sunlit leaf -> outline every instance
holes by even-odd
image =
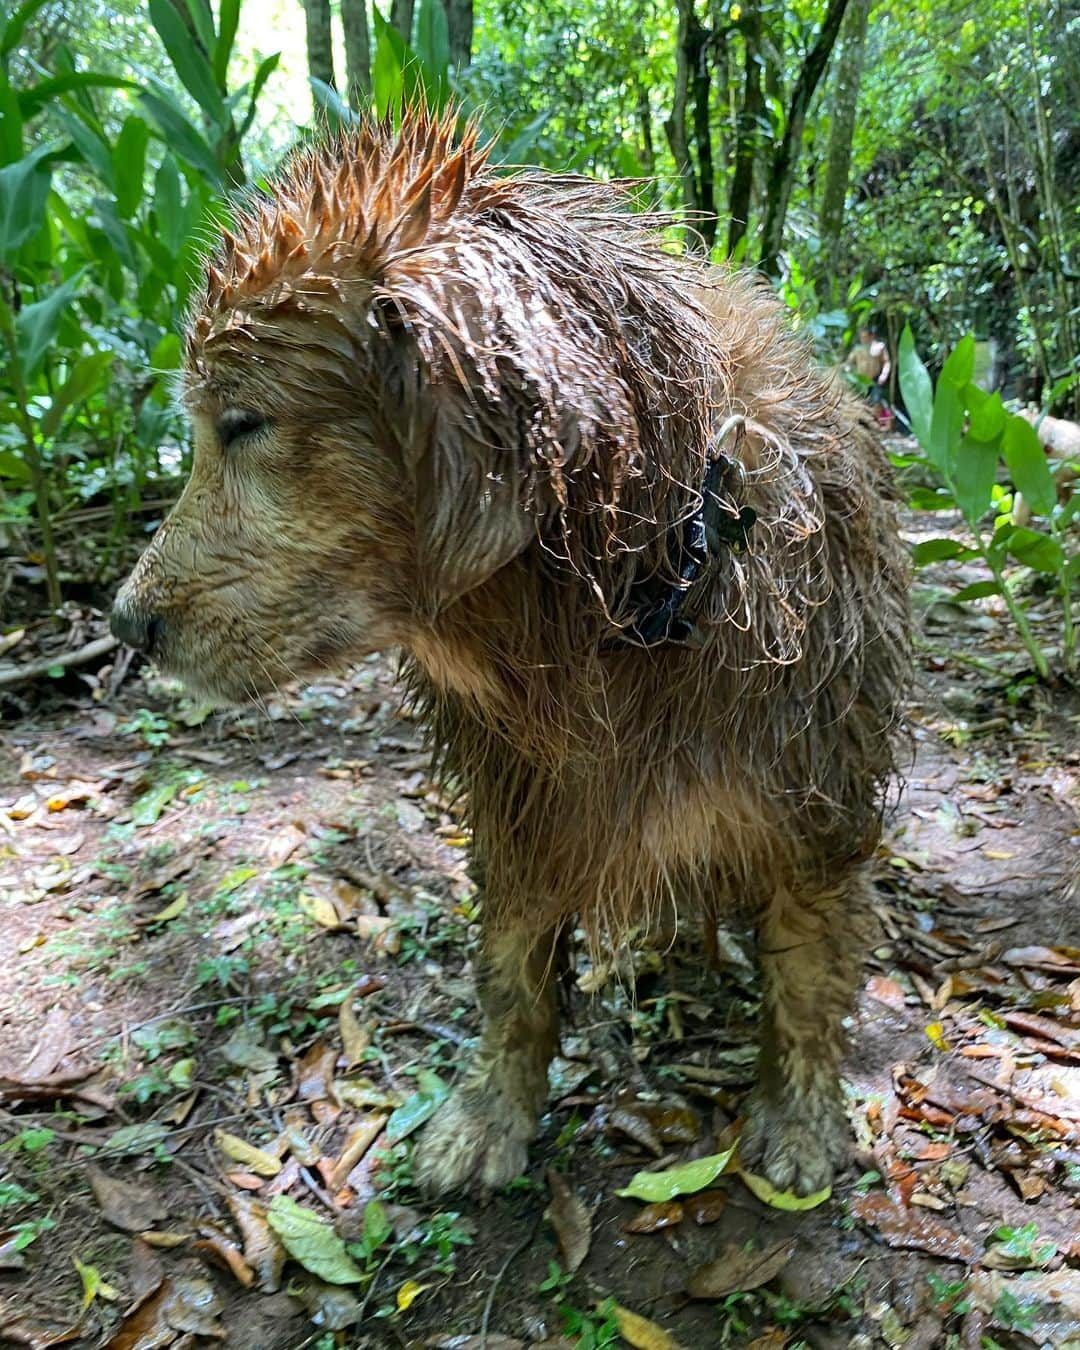
[[[331,1284],[347,1284],[362,1281],[363,1273],[349,1257],[343,1241],[330,1224],[286,1195],[276,1195],[267,1212],[268,1222],[294,1260],[312,1273]]]
[[[633,1198],[652,1203],[664,1202],[682,1194],[688,1194],[705,1189],[726,1169],[731,1161],[736,1145],[732,1146],[721,1153],[710,1155],[660,1171],[640,1171],[633,1177],[628,1185],[615,1193],[619,1196]]]

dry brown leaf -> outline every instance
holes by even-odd
[[[872,1191],[862,1195],[853,1195],[849,1202],[850,1212],[857,1218],[876,1230],[891,1247],[920,1250],[939,1257],[968,1264],[975,1260],[975,1247],[970,1239],[923,1211],[915,1212],[905,1208],[881,1191]]]
[[[677,1225],[682,1221],[684,1214],[683,1204],[678,1200],[645,1204],[633,1218],[623,1225],[623,1230],[628,1233],[641,1234],[653,1233]]]
[[[320,926],[334,931],[344,926],[337,909],[332,901],[324,896],[318,896],[305,892],[299,894],[297,902],[300,910]]]
[[[105,1350],[152,1350],[172,1344],[177,1338],[177,1333],[190,1333],[224,1341],[227,1334],[217,1317],[223,1308],[212,1286],[205,1280],[189,1277],[165,1278],[159,1287],[128,1313],[119,1331],[106,1343]]]
[[[797,1244],[795,1239],[789,1239],[751,1253],[736,1244],[730,1244],[719,1258],[697,1269],[688,1280],[686,1288],[692,1298],[717,1299],[736,1292],[750,1292],[771,1281],[789,1262]]]
[[[239,1137],[219,1129],[215,1133],[215,1139],[220,1150],[234,1162],[238,1162],[257,1174],[267,1178],[275,1177],[282,1170],[282,1162],[275,1155],[253,1145]]]
[[[361,1063],[371,1042],[371,1028],[360,1024],[355,1011],[352,991],[348,995],[339,1007],[339,1029],[342,1041],[346,1071]]]
[[[711,1189],[683,1197],[682,1203],[686,1217],[691,1219],[697,1224],[702,1226],[716,1222],[720,1217],[727,1203],[728,1197],[726,1191]]]
[[[571,1188],[564,1177],[553,1169],[549,1169],[546,1175],[552,1198],[544,1214],[554,1230],[562,1258],[562,1269],[569,1274],[576,1272],[586,1257],[591,1243],[591,1216],[585,1204]]]
[[[389,1117],[386,1113],[375,1115],[360,1123],[352,1129],[347,1137],[341,1153],[328,1178],[328,1184],[331,1191],[335,1192],[344,1186],[352,1170],[365,1155],[383,1130]]]
[[[154,1224],[165,1216],[166,1210],[159,1196],[149,1187],[113,1178],[92,1165],[88,1170],[88,1176],[93,1193],[104,1218],[116,1227],[128,1232],[137,1233],[153,1228]]]
[[[180,1246],[191,1238],[191,1233],[154,1230],[145,1230],[138,1233],[139,1240],[153,1248],[168,1250]]]
[[[288,824],[271,837],[263,851],[272,868],[281,867],[306,840],[305,832],[294,824]]]
[[[255,1272],[245,1260],[238,1247],[222,1233],[211,1230],[192,1244],[192,1250],[210,1259],[212,1263],[229,1272],[245,1288],[249,1288],[255,1281]]]
[[[338,1056],[336,1049],[317,1041],[296,1064],[296,1084],[297,1096],[307,1103],[331,1100],[330,1084],[333,1080],[334,1071]]]
[[[280,1277],[287,1255],[282,1244],[267,1222],[265,1205],[247,1195],[232,1195],[227,1198],[227,1204],[243,1240],[243,1254],[245,1262],[255,1271],[262,1291],[272,1293],[280,1287]]]
[[[617,1106],[610,1111],[607,1118],[609,1130],[616,1130],[624,1134],[657,1157],[663,1156],[664,1148],[651,1122],[643,1113],[626,1106]]]
[[[9,1075],[21,1083],[32,1084],[51,1078],[56,1068],[74,1046],[75,1035],[69,1015],[63,1008],[55,1007],[49,1012],[36,1044],[27,1061],[17,1073]],[[91,1071],[87,1069],[81,1076],[85,1076]]]
[[[680,1346],[673,1337],[656,1323],[616,1303],[614,1313],[620,1335],[635,1350],[680,1350]]]
[[[881,975],[875,974],[868,981],[864,991],[872,998],[881,1003],[896,1010],[903,1010],[906,1005],[906,997],[904,989],[897,981]]]

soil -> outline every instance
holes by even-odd
[[[683,1346],[946,1347],[1080,1345],[1080,917],[1077,910],[1080,705],[1071,691],[1034,686],[992,600],[966,609],[948,602],[954,572],[920,574],[921,682],[912,712],[914,759],[875,865],[880,936],[866,970],[845,1065],[855,1164],[818,1209],[795,1214],[761,1203],[733,1173],[651,1219],[658,1231],[627,1232],[643,1204],[615,1193],[635,1174],[718,1152],[752,1080],[757,987],[742,933],[723,937],[719,970],[706,967],[699,938],[627,955],[606,985],[579,960],[551,1100],[525,1181],[487,1200],[432,1206],[411,1189],[408,1127],[454,1079],[478,1026],[469,986],[477,920],[466,870],[467,833],[455,808],[428,779],[420,729],[399,704],[391,663],[380,659],[254,710],[205,714],[144,668],[110,682],[110,669],[76,670],[8,697],[0,792],[0,1340],[23,1345],[357,1347]],[[280,1193],[352,1245],[353,1281],[322,1284],[277,1248],[261,1214]]]

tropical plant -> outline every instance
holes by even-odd
[[[1076,635],[1072,609],[1073,591],[1080,576],[1080,553],[1071,550],[1066,528],[1076,519],[1080,498],[1074,494],[1059,502],[1057,485],[1035,429],[1025,418],[1007,411],[998,392],[987,393],[974,383],[975,339],[968,334],[945,360],[935,388],[916,350],[910,327],[905,328],[899,347],[899,384],[926,470],[938,485],[932,491],[917,493],[913,504],[936,511],[959,509],[970,534],[971,543],[943,535],[920,542],[914,549],[915,564],[982,559],[991,576],[962,587],[953,598],[962,602],[1000,595],[1041,680],[1052,678],[1051,660],[1032,628],[1011,562],[1047,579],[1061,603],[1061,661],[1066,671],[1076,670]],[[1014,523],[1014,494],[1021,493],[1041,528]]]

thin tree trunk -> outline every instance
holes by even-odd
[[[729,196],[729,223],[727,247],[729,257],[733,254],[748,230],[756,154],[764,105],[761,84],[761,48],[762,26],[761,15],[756,0],[747,0],[740,23],[745,46],[743,97],[737,120],[735,162]]]
[[[344,35],[347,77],[347,98],[351,107],[358,110],[368,102],[371,92],[371,59],[367,7],[366,0],[341,0],[341,12]]]
[[[773,158],[766,190],[765,218],[763,223],[760,266],[767,275],[777,275],[784,228],[806,117],[815,92],[826,69],[846,11],[848,0],[830,0],[818,37],[807,55],[793,89],[784,134]]]
[[[850,0],[850,6],[843,27],[843,44],[837,68],[833,97],[832,122],[819,217],[819,229],[827,265],[826,274],[830,279],[836,296],[838,265],[841,255],[841,240],[862,72],[864,62],[866,33],[871,0]]]
[[[695,21],[693,0],[677,0],[679,17],[676,47],[676,67],[671,116],[665,121],[665,131],[680,179],[684,209],[689,213],[695,213],[698,205],[698,187],[694,168],[690,155],[687,131],[687,119],[692,71],[690,32]],[[691,223],[685,233],[686,248],[691,251],[700,250],[699,236]]]
[[[413,22],[414,0],[392,0],[391,15],[390,21],[392,26],[407,44],[411,46]]]
[[[468,66],[471,60],[471,55],[473,28],[473,0],[443,0],[447,15],[450,61],[455,69],[461,70]]]
[[[306,19],[306,33],[309,75],[335,88],[331,23],[331,13],[329,0],[303,0]],[[316,111],[320,107],[316,99]]]
[[[698,166],[698,208],[700,215],[698,226],[706,254],[710,253],[716,236],[717,223],[710,112],[710,87],[708,31],[692,13],[688,36],[689,46],[688,55],[692,77],[694,135]]]

